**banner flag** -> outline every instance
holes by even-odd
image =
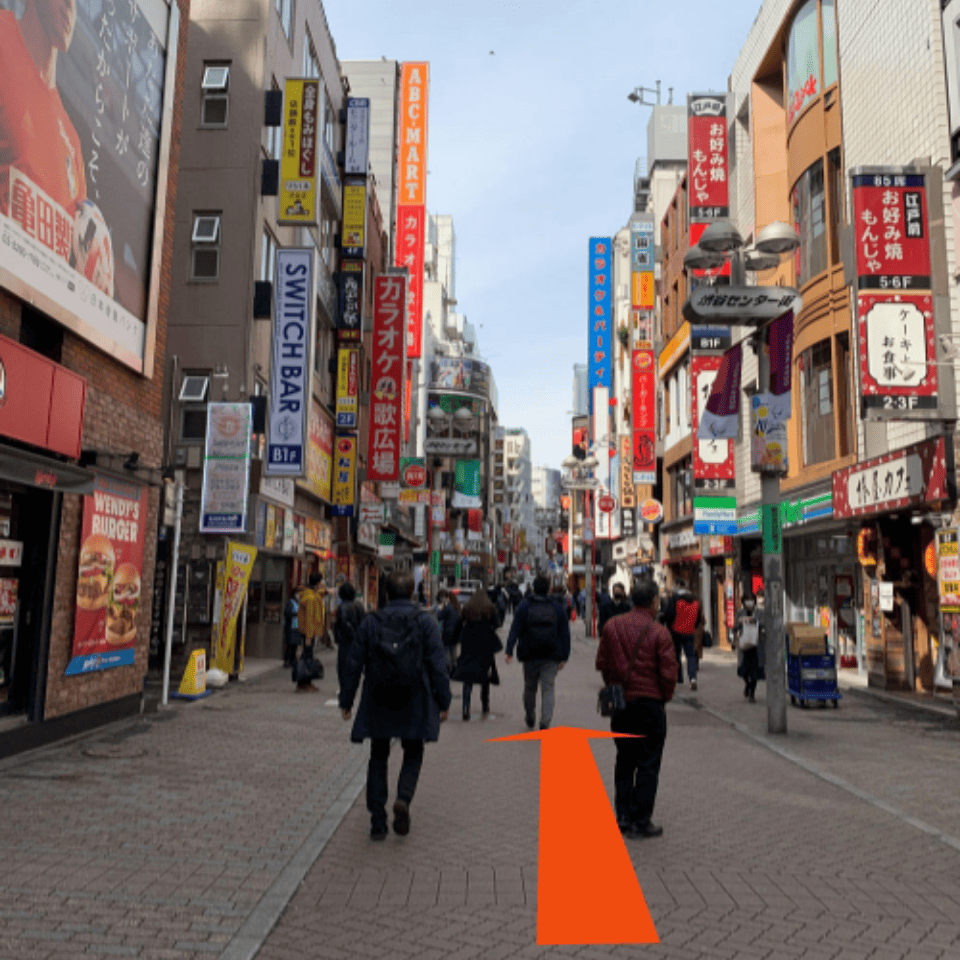
[[[769,336],[771,393],[777,396],[790,393],[791,388],[792,359],[794,335],[794,311],[789,311],[772,322]]]
[[[700,417],[697,435],[698,439],[737,439],[740,431],[740,404],[742,361],[742,346],[738,343],[723,354],[720,367],[714,380],[707,401]]]

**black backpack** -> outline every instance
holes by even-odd
[[[422,684],[423,674],[423,645],[418,622],[418,613],[396,613],[391,611],[371,613],[377,622],[377,637],[373,644],[369,669],[372,697],[380,705],[396,710],[403,708],[411,701]]]
[[[518,655],[521,660],[542,659],[550,659],[556,655],[557,645],[557,614],[553,603],[546,597],[535,596],[530,600],[526,615],[526,622],[518,640]]]

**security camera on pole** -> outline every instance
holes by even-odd
[[[771,269],[779,264],[781,255],[792,253],[799,245],[799,237],[791,227],[781,222],[772,222],[759,231],[755,245],[746,249],[737,228],[728,220],[717,220],[709,225],[683,258],[686,269],[718,269],[729,259],[731,267],[731,285],[722,287],[702,286],[696,288],[683,307],[686,319],[755,327],[750,343],[759,350],[759,395],[771,396],[771,349],[787,355],[787,369],[791,361],[789,345],[769,342],[771,323],[789,316],[792,343],[792,317],[802,309],[802,299],[795,288],[746,285],[745,270],[757,271]],[[761,473],[761,522],[765,595],[766,663],[768,733],[787,733],[783,608],[782,540],[780,521],[780,474],[785,469],[785,460],[753,463],[754,472]]]

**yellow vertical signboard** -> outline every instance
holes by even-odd
[[[362,255],[365,242],[366,200],[366,189],[365,180],[350,180],[344,182],[343,195],[342,229],[341,246],[344,250],[351,250],[358,251]]]
[[[318,150],[321,149],[318,124],[319,108],[319,80],[287,79],[285,86],[284,111],[283,117],[279,192],[278,225],[317,225],[316,190],[318,163]]]
[[[216,643],[212,665],[228,674],[234,672],[237,619],[245,597],[257,551],[256,547],[228,541],[224,571],[224,583],[219,612],[219,628],[215,631]]]
[[[356,437],[351,435],[337,435],[335,443],[335,453],[332,492],[333,516],[354,516],[354,500],[356,453]]]

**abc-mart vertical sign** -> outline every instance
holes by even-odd
[[[272,338],[272,371],[270,395],[267,454],[265,471],[268,476],[300,477],[305,475],[313,334],[313,307],[314,297],[313,274],[314,248],[286,248],[277,250],[275,303]]]

